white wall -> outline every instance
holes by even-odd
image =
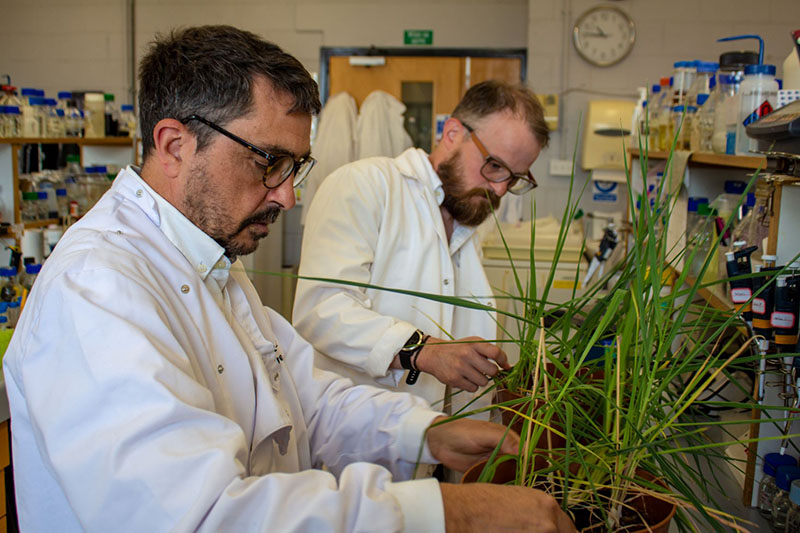
[[[675,61],[696,59],[717,61],[721,52],[757,48],[756,41],[744,41],[740,43],[716,43],[718,37],[743,34],[759,34],[765,39],[765,63],[777,65],[780,78],[782,64],[791,47],[790,31],[800,28],[800,0],[668,0],[621,0],[612,3],[631,15],[636,25],[637,39],[631,54],[619,64],[605,68],[591,66],[578,55],[572,44],[572,25],[582,12],[602,2],[594,0],[530,0],[528,32],[528,81],[537,93],[561,93],[560,128],[553,134],[551,147],[541,156],[534,167],[534,175],[543,177],[536,192],[538,211],[550,210],[553,215],[560,213],[564,204],[568,178],[549,176],[549,160],[554,157],[571,158],[578,133],[579,116],[586,113],[588,100],[613,97],[635,99],[635,87],[656,84],[661,76],[669,76]],[[582,205],[587,210],[619,209],[620,205],[608,206],[585,200]],[[582,183],[587,174],[580,170],[578,177]]]

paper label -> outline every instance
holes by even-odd
[[[749,288],[731,288],[731,301],[734,303],[743,303],[748,301],[752,295],[752,290]]]
[[[752,311],[757,314],[762,315],[766,314],[766,303],[764,299],[760,298],[755,298],[752,302]]]
[[[777,311],[772,313],[770,322],[773,327],[777,328],[790,329],[794,327],[795,321],[795,316],[793,313],[785,312],[779,312]]]

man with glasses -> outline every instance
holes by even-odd
[[[371,286],[344,286],[334,283],[302,279],[298,283],[292,323],[323,355],[317,364],[361,383],[414,393],[435,404],[455,411],[469,402],[471,410],[489,401],[479,391],[499,369],[509,367],[504,351],[484,339],[496,338],[496,324],[493,314],[374,287],[460,297],[493,306],[492,291],[482,267],[476,227],[489,217],[505,193],[524,194],[537,186],[529,169],[550,139],[541,104],[528,88],[490,80],[469,89],[445,124],[441,141],[430,155],[419,149],[410,149],[395,159],[375,158],[355,162],[338,169],[323,181],[307,214],[299,272],[301,276],[343,279]],[[457,388],[474,394],[455,394]]]
[[[452,486],[429,480],[408,481],[420,452],[423,461],[462,466],[489,454],[503,438],[503,428],[489,423],[458,421],[432,426],[442,416],[416,397],[361,386],[313,367],[313,349],[276,313],[264,307],[236,258],[254,251],[280,212],[294,206],[294,189],[314,164],[309,152],[311,116],[320,110],[316,84],[296,59],[252,34],[225,25],[185,29],[157,39],[140,65],[139,104],[143,137],[143,166],[122,169],[109,192],[77,223],[67,231],[39,275],[4,360],[11,416],[18,515],[22,531],[359,531],[486,530],[494,520],[519,529],[570,523],[548,495],[522,487]],[[514,452],[519,442],[514,434],[502,443],[504,451]],[[527,510],[514,517],[500,509]]]

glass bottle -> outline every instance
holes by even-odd
[[[788,465],[790,466],[779,466],[776,470],[777,473],[776,478],[777,492],[772,502],[771,518],[770,524],[774,532],[785,532],[787,515],[791,505],[789,498],[789,491],[792,481],[800,478],[800,467]]]
[[[16,327],[21,311],[21,298],[19,297],[12,302],[8,302],[7,319],[8,317],[8,326],[11,330]]]
[[[23,192],[22,196],[21,217],[23,222],[32,222],[38,220],[38,194],[35,192]]]
[[[789,498],[791,506],[787,514],[785,531],[788,533],[800,533],[800,480],[794,480],[790,487]]]
[[[9,105],[5,107],[6,113],[6,120],[4,136],[7,137],[20,137],[22,133],[22,117],[20,107]]]
[[[109,93],[104,94],[105,105],[104,109],[105,129],[105,137],[113,137],[118,135],[119,123],[119,112],[114,101],[114,95]]]
[[[16,280],[17,274],[17,269],[14,267],[7,267],[3,268],[0,268],[0,276],[2,285],[0,287],[0,300],[10,303],[16,300],[21,294],[21,287]]]
[[[780,466],[788,466],[796,464],[796,460],[790,455],[777,453],[768,453],[764,459],[764,463],[762,468],[763,476],[759,485],[758,494],[758,510],[761,515],[766,518],[771,518],[772,502],[778,490],[776,483],[776,469]]]
[[[22,287],[30,292],[31,289],[43,265],[30,263],[25,265],[25,276],[22,282]]]

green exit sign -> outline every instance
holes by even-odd
[[[404,30],[404,45],[433,45],[433,30]]]

